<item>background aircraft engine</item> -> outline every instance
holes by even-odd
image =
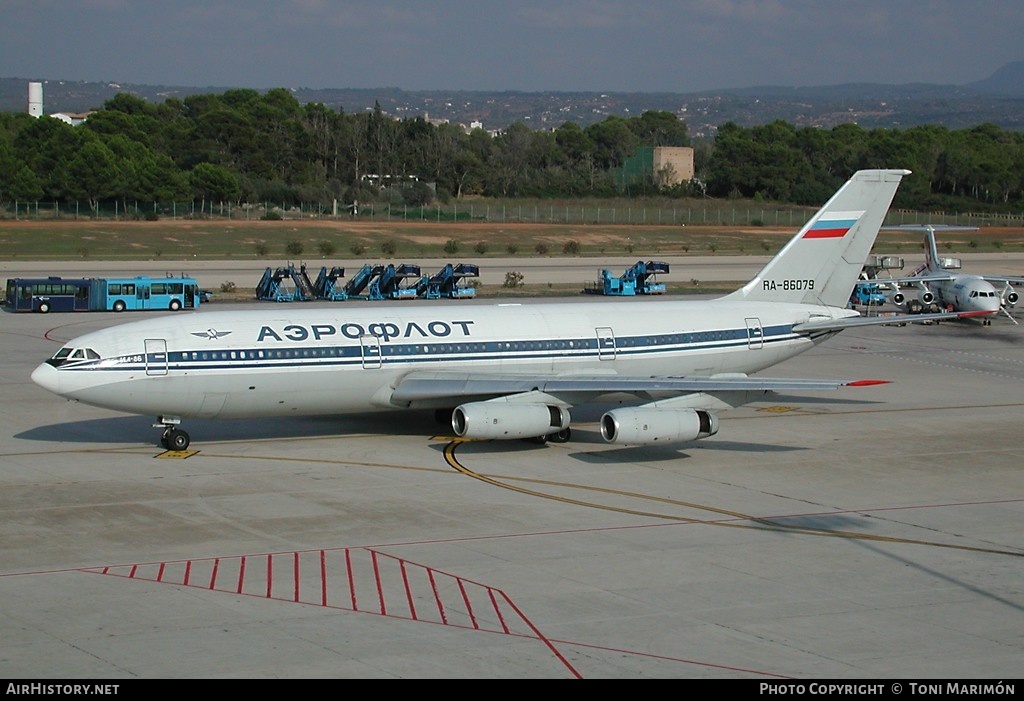
[[[548,435],[569,428],[570,416],[567,410],[561,407],[538,404],[484,401],[459,405],[452,414],[452,428],[459,437],[478,439],[511,439],[534,438]]]
[[[895,305],[899,306],[903,306],[906,302],[906,298],[903,292],[899,290],[894,290],[890,297],[890,301]]]
[[[638,445],[684,442],[712,436],[718,432],[719,424],[716,416],[705,411],[689,409],[662,409],[638,407],[615,409],[604,414],[601,418],[600,425],[602,435],[606,442]]]
[[[923,304],[927,305],[932,303],[935,299],[934,295],[930,290],[926,289],[921,289],[918,294],[918,298]]]
[[[1002,297],[1004,305],[1014,306],[1019,301],[1019,297],[1018,293],[1008,286],[1004,289]]]

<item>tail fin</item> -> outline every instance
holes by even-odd
[[[958,259],[943,258],[939,256],[936,233],[940,232],[967,231],[978,231],[980,227],[936,224],[905,224],[903,225],[885,226],[881,229],[889,231],[920,232],[924,233],[923,246],[925,257],[925,263],[914,271],[910,277],[914,277],[926,272],[935,273],[952,268],[960,268]]]
[[[725,297],[731,299],[816,304],[839,307],[846,306],[883,222],[901,179],[911,171],[909,170],[864,170],[856,172],[753,279],[742,288]]]
[[[928,225],[924,230],[924,242],[926,267],[930,272],[942,269],[942,263],[938,253],[934,227]]]

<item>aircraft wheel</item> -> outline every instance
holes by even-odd
[[[571,437],[571,428],[566,428],[555,433],[547,435],[547,438],[554,443],[565,443],[569,441]]]
[[[177,451],[182,451],[187,449],[190,443],[190,437],[188,433],[180,429],[172,429],[169,433],[167,437],[168,448]]]
[[[548,437],[549,436],[545,435],[533,437],[521,439],[528,443],[539,445],[544,445],[547,443]]]

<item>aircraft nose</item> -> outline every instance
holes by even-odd
[[[33,382],[47,390],[59,395],[59,383],[58,370],[47,363],[43,363],[36,368],[31,374],[31,378]]]

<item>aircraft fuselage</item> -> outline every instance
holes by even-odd
[[[798,304],[642,300],[591,304],[433,305],[413,309],[337,307],[281,311],[200,312],[149,319],[75,338],[75,348],[87,349],[89,358],[39,366],[32,380],[60,395],[93,405],[139,414],[171,414],[183,417],[224,418],[358,412],[411,406],[392,401],[392,390],[407,373],[423,370],[468,371],[481,368],[493,373],[538,376],[606,373],[610,375],[704,375],[757,372],[810,348],[816,341],[792,332],[792,326],[815,316],[829,317],[841,310]],[[432,406],[426,399],[415,406]]]

